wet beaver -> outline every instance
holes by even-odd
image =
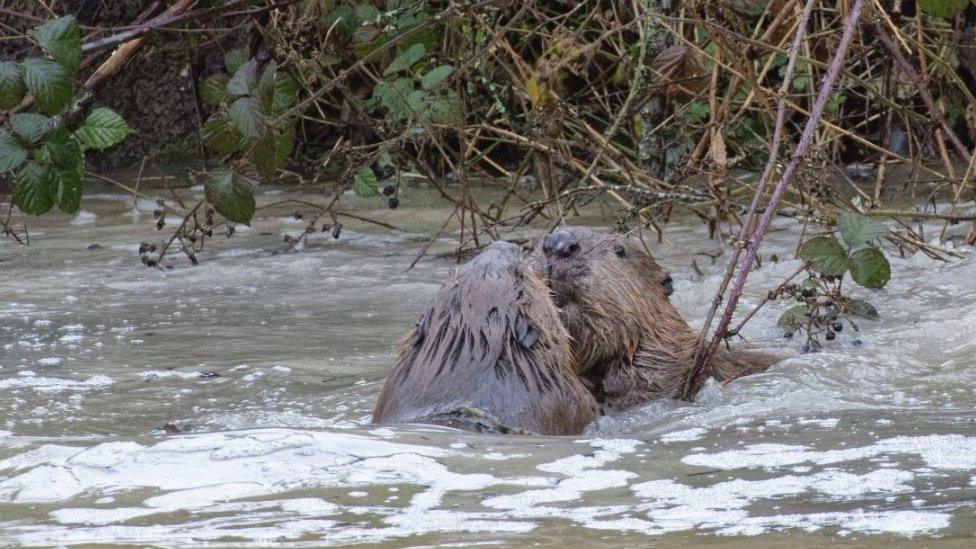
[[[374,423],[407,422],[433,423],[493,432],[527,432],[546,435],[577,434],[598,415],[598,404],[578,378],[570,351],[570,342],[543,278],[524,261],[517,245],[498,241],[455,272],[398,347],[395,366],[388,377],[373,414]]]
[[[561,318],[573,341],[573,352],[580,365],[581,377],[598,401],[614,409],[621,409],[655,399],[679,397],[686,376],[692,367],[699,334],[688,326],[668,298],[671,292],[671,277],[641,248],[623,236],[613,235],[582,227],[560,228],[545,237],[538,245],[533,257],[537,264],[543,263],[556,305],[560,308]],[[720,381],[727,381],[743,375],[763,371],[778,360],[774,357],[752,352],[720,349],[713,359],[711,373]]]

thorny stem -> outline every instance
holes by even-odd
[[[708,348],[699,357],[686,380],[682,396],[685,400],[690,400],[707,375],[711,359],[726,335],[727,330],[763,237],[771,222],[779,204],[780,198],[792,179],[793,175],[812,142],[817,125],[834,85],[839,75],[842,63],[860,18],[864,4],[864,0],[856,0],[844,25],[841,38],[822,83],[812,110],[799,140],[798,144],[774,189],[767,205],[746,247],[746,253],[722,316]],[[758,202],[762,189],[758,188],[754,201]],[[734,263],[730,262],[730,268],[734,269]]]

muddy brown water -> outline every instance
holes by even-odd
[[[425,426],[369,425],[370,411],[391,363],[391,350],[453,267],[447,259],[430,259],[406,269],[448,213],[430,190],[405,189],[399,210],[386,210],[382,199],[346,199],[346,206],[404,228],[397,232],[350,221],[339,240],[316,232],[301,253],[280,254],[283,234],[299,235],[304,225],[284,207],[261,211],[252,226],[215,241],[195,268],[174,254],[172,269],[150,270],[140,265],[136,251],[141,240],[159,240],[152,219],[153,204],[110,191],[89,193],[80,215],[30,218],[32,246],[0,242],[0,545],[40,546],[86,544],[241,547],[382,544],[392,546],[492,545],[513,546],[718,546],[925,545],[971,546],[976,529],[976,260],[971,251],[951,264],[891,254],[894,276],[886,290],[856,293],[877,305],[883,320],[862,323],[860,334],[847,330],[822,353],[798,355],[799,342],[783,340],[774,324],[786,303],[763,309],[744,332],[751,344],[794,354],[768,372],[724,386],[708,385],[695,403],[659,402],[596,423],[583,437],[555,438],[488,436]],[[723,266],[695,253],[708,247],[703,226],[675,223],[654,253],[676,278],[674,301],[693,325],[701,324]],[[768,262],[750,277],[744,304],[753,305],[798,264]],[[763,252],[789,258],[797,234],[785,224],[770,235]],[[263,189],[259,204],[309,196],[290,188]],[[450,252],[454,242],[448,236],[435,242],[433,253]],[[170,436],[161,427],[170,422],[188,432]],[[190,199],[202,192],[193,188],[180,191]],[[690,268],[694,258],[704,275]]]

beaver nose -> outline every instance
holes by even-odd
[[[543,245],[543,252],[548,256],[563,259],[570,257],[579,249],[579,245],[578,241],[570,231],[562,230],[558,230],[551,233],[544,238]]]

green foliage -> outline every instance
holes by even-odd
[[[225,103],[229,103],[234,99],[234,95],[228,92],[227,88],[230,78],[227,74],[222,73],[209,76],[200,86],[200,95],[202,100],[208,105],[217,107]]]
[[[0,130],[0,174],[6,173],[15,170],[27,159],[28,151],[23,147],[18,139],[12,136],[4,130]]]
[[[841,309],[844,314],[855,316],[871,320],[877,320],[881,317],[874,306],[862,300],[855,299],[844,297],[838,299]]]
[[[24,83],[20,72],[16,64],[6,61],[0,61],[0,110],[4,110],[12,108],[21,102],[26,92],[26,87]]]
[[[73,16],[62,17],[62,18],[50,21],[29,31],[28,35],[47,53],[59,64],[70,72],[74,72],[80,64],[82,55],[80,31],[77,22]]]
[[[426,52],[426,46],[422,43],[415,43],[408,47],[389,64],[382,74],[388,76],[408,69],[422,58]]]
[[[297,103],[298,91],[294,78],[272,61],[261,67],[256,59],[245,59],[242,53],[235,51],[225,56],[225,65],[234,75],[221,74],[208,77],[201,91],[204,101],[218,109],[202,126],[202,136],[207,146],[222,155],[245,160],[263,180],[271,180],[285,163],[294,146],[296,126],[294,117],[279,116]],[[252,188],[255,183],[236,169],[221,174],[205,183],[205,195],[216,211],[232,222],[249,224],[254,212],[255,204]]]
[[[38,215],[48,212],[54,205],[57,194],[57,184],[53,179],[51,171],[34,162],[28,162],[19,171],[13,193],[14,204],[22,211],[27,214]]]
[[[357,171],[354,177],[353,190],[357,196],[365,198],[379,195],[378,181],[372,169],[368,167],[364,167]]]
[[[822,274],[832,276],[841,276],[847,271],[847,254],[843,247],[835,238],[827,236],[820,236],[808,240],[801,249],[800,256],[811,261],[815,269]]]
[[[27,89],[34,97],[36,103],[42,112],[49,115],[54,115],[66,106],[72,95],[73,89],[68,73],[63,66],[52,60],[32,58],[22,61],[20,66],[22,77]]]
[[[884,287],[890,279],[890,264],[880,249],[870,244],[888,232],[884,225],[861,214],[843,213],[838,217],[838,229],[848,248],[846,250],[837,239],[831,236],[821,236],[813,238],[806,242],[801,249],[800,256],[811,261],[813,268],[818,272],[824,275],[839,277],[850,271],[852,278],[857,284],[870,289],[879,289]]]
[[[951,19],[963,11],[969,3],[969,0],[917,0],[917,7],[924,13],[947,19]]]
[[[206,182],[204,187],[206,200],[223,216],[229,221],[236,223],[249,224],[255,210],[255,201],[252,189],[253,182],[235,171],[228,171]]]
[[[454,69],[453,65],[441,65],[432,69],[422,77],[421,84],[424,90],[431,90],[447,78],[453,73]]]
[[[789,332],[795,331],[805,324],[807,321],[807,305],[797,305],[792,307],[782,314],[778,320],[778,325],[785,330]]]
[[[91,111],[74,134],[84,146],[91,149],[102,150],[113,146],[124,140],[132,131],[121,116],[107,108],[96,108]]]
[[[25,142],[30,145],[37,143],[43,138],[50,128],[50,118],[41,114],[35,113],[27,112],[25,113],[18,113],[12,116],[9,121],[13,132]]]
[[[119,143],[132,131],[119,115],[107,108],[93,108],[73,132],[64,126],[64,111],[72,99],[73,87],[70,75],[78,69],[82,56],[79,27],[74,17],[64,17],[43,24],[28,31],[27,35],[51,58],[28,58],[20,61],[19,66],[11,62],[0,62],[0,108],[8,109],[19,105],[28,91],[33,96],[38,112],[27,110],[13,114],[8,118],[9,130],[0,128],[0,174],[9,173],[14,179],[12,202],[24,213],[38,215],[48,212],[56,205],[64,213],[73,213],[79,209],[84,187],[85,149],[104,149]]]
[[[872,241],[887,234],[888,230],[883,224],[864,215],[846,212],[842,212],[838,218],[838,228],[843,239],[846,244],[853,249],[872,242]]]
[[[850,257],[849,265],[852,277],[855,282],[864,287],[872,289],[879,289],[884,287],[890,279],[891,273],[889,263],[881,251],[875,248],[866,248],[855,251]]]

